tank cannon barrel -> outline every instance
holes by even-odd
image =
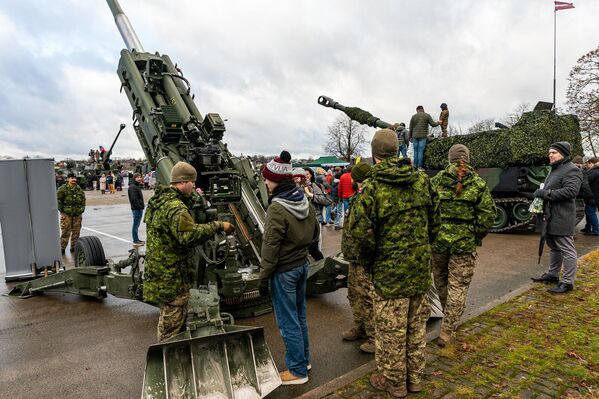
[[[118,29],[128,50],[132,52],[134,48],[138,52],[145,52],[145,51],[128,18],[121,8],[117,0],[107,0],[108,5],[113,15]]]
[[[377,127],[382,129],[386,128],[390,128],[392,124],[384,121],[368,112],[356,107],[346,107],[329,97],[325,96],[318,96],[318,104],[342,111],[351,119],[361,124],[373,127]]]

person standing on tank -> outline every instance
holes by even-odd
[[[449,165],[430,180],[439,197],[439,208],[441,223],[438,235],[432,245],[432,266],[434,281],[444,313],[438,343],[443,347],[454,340],[458,325],[465,308],[467,292],[474,273],[476,257],[476,247],[480,245],[492,226],[496,214],[495,205],[486,183],[474,170],[470,165],[470,153],[468,148],[461,144],[455,144],[449,150],[448,155]]]
[[[70,171],[67,176],[67,182],[59,187],[57,194],[58,209],[60,213],[60,223],[61,235],[60,240],[61,250],[61,254],[65,255],[65,251],[70,239],[70,252],[74,252],[77,241],[79,237],[82,224],[82,215],[85,211],[86,203],[85,193],[77,183],[76,175]]]
[[[416,109],[417,112],[411,118],[409,128],[410,141],[413,142],[414,160],[414,167],[420,170],[423,170],[424,160],[424,152],[426,147],[429,131],[429,127],[435,127],[439,125],[439,123],[434,121],[430,115],[424,111],[423,105],[419,105]]]
[[[371,275],[374,288],[372,295],[375,329],[375,358],[377,370],[370,378],[371,385],[378,390],[386,391],[396,397],[404,397],[410,392],[422,391],[422,377],[425,366],[426,324],[430,311],[426,294],[431,284],[431,255],[430,242],[434,241],[439,227],[438,199],[427,175],[414,169],[409,159],[397,158],[398,142],[396,133],[390,129],[376,131],[371,143],[372,153],[375,164],[362,187],[362,192],[353,204],[346,232],[348,238],[360,243],[355,252],[355,261],[364,267]]]
[[[391,127],[396,131],[398,138],[398,144],[399,144],[397,156],[407,158],[407,153],[409,146],[410,139],[409,138],[409,131],[405,128],[405,123],[401,122],[403,123],[395,124]]]
[[[576,198],[580,190],[583,178],[582,173],[571,161],[571,148],[570,143],[564,141],[553,143],[548,150],[548,154],[551,170],[544,183],[544,188],[536,190],[534,194],[535,198],[542,198],[546,228],[546,242],[551,251],[548,270],[540,276],[531,278],[534,282],[555,283],[554,287],[547,289],[553,293],[565,293],[572,290],[576,273],[577,255],[574,239],[576,220]],[[561,282],[559,278],[563,264],[563,276]]]
[[[313,242],[318,241],[320,231],[315,212],[302,188],[297,186],[293,180],[291,157],[288,151],[282,151],[280,155],[269,162],[262,168],[262,175],[270,194],[265,223],[261,251],[261,278],[260,293],[264,296],[270,292],[275,316],[285,347],[285,362],[288,369],[280,373],[283,385],[307,384],[310,365],[310,355],[307,319],[306,287],[309,267],[308,258],[308,249]]]
[[[448,107],[446,103],[442,103],[440,106],[441,110],[438,122],[441,128],[442,132],[441,137],[444,138],[448,137],[448,128],[449,112]]]
[[[149,200],[144,221],[147,226],[147,242],[143,292],[145,302],[157,304],[160,309],[157,331],[158,341],[163,341],[176,335],[183,329],[186,317],[189,298],[189,291],[192,287],[195,267],[194,260],[195,247],[211,239],[219,232],[230,234],[235,230],[234,224],[224,221],[215,221],[203,224],[196,223],[190,212],[197,173],[193,166],[185,162],[179,162],[172,168],[169,186],[159,186]]]

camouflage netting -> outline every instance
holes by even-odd
[[[450,147],[454,144],[464,144],[470,149],[471,163],[473,167],[478,168],[499,167],[529,165],[544,165],[548,164],[547,155],[547,150],[552,143],[559,141],[567,141],[571,144],[572,156],[583,154],[578,118],[574,115],[566,115],[558,116],[557,124],[553,113],[545,111],[524,113],[520,119],[512,128],[488,131],[439,139],[428,144],[425,151],[425,168],[430,169],[443,169],[448,163],[447,155]]]

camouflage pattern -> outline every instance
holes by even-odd
[[[348,292],[347,296],[352,310],[355,328],[359,331],[364,331],[365,335],[370,339],[374,338],[375,332],[372,298],[373,285],[369,276],[363,267],[354,263],[350,263],[348,277]]]
[[[436,193],[432,188],[427,174],[414,170],[409,159],[390,157],[372,167],[370,177],[363,183],[361,195],[354,202],[348,222],[347,236],[357,243],[355,256],[358,263],[364,266],[372,274],[375,291],[385,299],[398,298],[406,298],[427,293],[431,283],[430,252],[429,240],[434,240],[439,227],[438,200]]]
[[[223,223],[219,221],[203,224],[196,224],[189,210],[191,206],[190,198],[174,187],[170,186],[159,186],[149,201],[144,221],[147,225],[146,258],[144,280],[144,301],[152,303],[163,304],[174,301],[177,297],[187,292],[191,287],[193,281],[195,268],[193,263],[194,253],[193,248],[214,237],[216,233],[223,230]]]
[[[157,330],[157,338],[159,342],[170,338],[178,334],[182,329],[186,319],[187,309],[187,304],[189,300],[189,293],[187,292],[177,297],[174,301],[163,304],[160,308],[160,312]]]
[[[341,250],[343,254],[344,259],[350,262],[357,262],[358,258],[358,251],[360,240],[360,236],[355,236],[350,233],[349,223],[345,223],[343,227],[341,245]],[[350,220],[353,206],[361,191],[354,193],[349,199],[349,206],[347,215],[345,220]]]
[[[446,110],[442,110],[440,114],[439,119],[441,121],[440,125],[441,127],[442,133],[441,137],[448,137],[448,126],[449,112],[446,108]]]
[[[477,175],[470,165],[466,164],[466,174],[462,180],[462,191],[460,195],[456,195],[457,173],[457,164],[451,164],[431,179],[432,188],[438,193],[440,203],[439,208],[441,220],[440,230],[432,246],[434,253],[461,254],[473,253],[486,235],[493,224],[496,214],[495,205],[485,181]]]
[[[67,182],[57,189],[57,195],[58,209],[60,212],[70,216],[79,216],[83,214],[86,204],[86,199],[84,191],[77,185],[71,187]]]
[[[451,336],[455,335],[461,317],[464,311],[468,289],[474,273],[476,254],[463,254],[459,255],[445,254],[433,252],[432,259],[434,281],[441,304],[443,308],[444,316],[441,327],[441,331]]]
[[[377,372],[385,376],[395,386],[408,384],[420,384],[425,367],[426,325],[430,312],[426,295],[418,295],[410,298],[386,299],[374,292],[373,297],[374,312],[376,329],[375,336],[375,358],[377,366]]]
[[[65,213],[61,213],[60,218],[60,226],[61,234],[60,241],[61,249],[64,250],[67,246],[69,242],[69,237],[71,242],[71,248],[74,249],[77,241],[79,237],[82,224],[82,216],[70,216]]]

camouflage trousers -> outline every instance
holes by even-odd
[[[368,338],[374,338],[375,330],[373,320],[373,306],[372,297],[373,285],[370,277],[362,266],[350,263],[349,267],[348,282],[348,298],[353,314],[355,327],[360,331],[364,331]]]
[[[441,128],[442,132],[441,137],[448,137],[448,131],[447,126],[442,126],[441,124]]]
[[[476,253],[455,255],[437,253],[433,251],[432,258],[432,268],[434,281],[444,313],[444,316],[441,327],[441,331],[452,337],[455,335],[461,317],[464,311],[468,289],[474,273]]]
[[[185,293],[180,295],[172,301],[161,305],[159,319],[157,329],[157,337],[159,342],[163,341],[176,335],[181,331],[185,322],[187,314],[187,304],[189,300],[189,293]]]
[[[427,298],[425,294],[407,298],[385,299],[373,290],[373,300],[375,320],[375,357],[378,373],[382,374],[396,386],[401,386],[407,383],[420,385],[425,366],[426,324],[430,311]]]
[[[61,249],[64,250],[69,242],[70,237],[71,247],[73,250],[79,237],[82,223],[82,216],[71,216],[61,212],[60,217],[60,224],[61,234],[60,241]]]

